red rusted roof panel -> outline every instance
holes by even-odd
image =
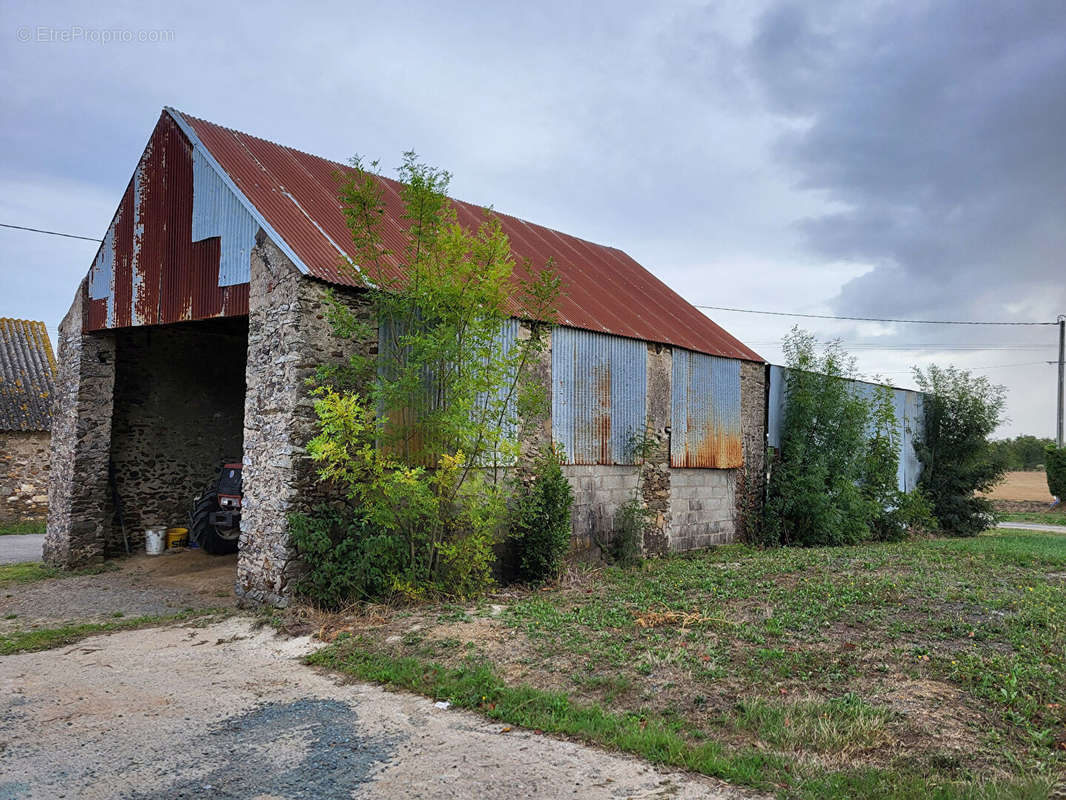
[[[558,301],[559,323],[577,328],[675,345],[702,353],[761,362],[762,358],[699,311],[621,250],[595,244],[506,214],[496,214],[518,260],[528,259],[536,270],[543,268],[551,257],[563,282],[564,296]],[[337,172],[350,173],[351,168],[193,117],[181,115],[230,178],[316,278],[343,285],[362,285],[358,277],[345,267],[345,258],[357,259],[337,195]],[[395,253],[403,253],[405,244],[398,183],[382,178],[387,212],[384,224],[384,245]],[[455,200],[459,222],[472,228],[485,218],[485,208]],[[394,256],[388,265],[389,277],[402,277],[401,261]]]

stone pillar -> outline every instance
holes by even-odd
[[[646,424],[646,434],[650,440],[651,447],[639,468],[639,485],[642,498],[651,515],[651,523],[644,535],[644,553],[650,556],[665,554],[669,549],[668,531],[671,519],[671,486],[670,453],[672,356],[671,349],[662,345],[648,343],[648,348]]]
[[[51,441],[48,524],[44,547],[44,559],[50,566],[73,568],[101,560],[104,552],[106,530],[110,523],[111,505],[108,477],[115,368],[115,343],[113,333],[83,334],[83,322],[87,298],[87,286],[83,281],[68,312],[59,327],[58,358],[59,369],[56,379]]]
[[[353,347],[376,348],[377,342],[349,343],[333,337],[327,315],[326,296],[330,287],[319,281],[302,275],[289,259],[261,233],[251,256],[248,347],[244,425],[243,481],[244,495],[236,591],[245,603],[286,606],[299,565],[288,533],[288,514],[306,509],[323,495],[315,467],[306,453],[307,442],[317,433],[316,417],[307,384],[320,364],[343,362]],[[354,309],[369,315],[369,304],[365,294],[334,287],[334,294]]]
[[[551,404],[552,400],[552,330],[550,325],[540,324],[532,326],[524,321],[519,324],[519,339],[528,339],[534,336],[538,337],[542,348],[535,355],[536,360],[527,365],[523,380],[533,387],[540,387],[543,404],[535,413],[519,420],[519,448],[518,473],[520,481],[531,481],[534,476],[532,468],[536,459],[552,442]]]
[[[737,532],[742,533],[761,516],[764,496],[766,469],[766,366],[760,363],[741,361],[741,423],[744,466],[737,476],[736,498],[737,514]]]

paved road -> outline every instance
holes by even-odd
[[[9,534],[0,536],[0,564],[8,564],[41,561],[44,538],[44,534]]]
[[[494,723],[470,712],[440,709],[426,698],[338,680],[337,676],[302,665],[298,658],[313,646],[309,639],[284,639],[243,616],[210,625],[144,629],[96,637],[52,651],[6,656],[0,664],[0,798],[298,798],[547,798],[741,800],[755,795],[707,778],[657,769],[636,759]]]
[[[1032,530],[1066,534],[1066,526],[1052,525],[1022,522],[998,522],[997,528],[1021,530]]]

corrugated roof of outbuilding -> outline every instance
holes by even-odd
[[[564,296],[558,301],[559,324],[677,346],[713,355],[763,362],[761,357],[706,316],[620,249],[597,244],[494,211],[510,241],[516,260],[528,259],[535,268],[542,268],[551,256],[563,282]],[[361,285],[357,274],[342,264],[357,257],[338,197],[337,172],[351,172],[350,167],[167,109],[189,137],[199,142],[279,238],[300,269],[322,280],[341,285]],[[398,182],[382,177],[387,212],[384,227],[385,246],[397,254],[404,251],[402,208]],[[484,220],[486,209],[473,204],[453,200],[460,224],[471,229]],[[402,265],[394,258],[390,266],[399,274]]]
[[[54,380],[56,365],[46,327],[43,322],[0,317],[0,431],[49,431],[51,427]]]

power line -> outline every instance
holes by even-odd
[[[900,319],[826,315],[792,312],[782,312],[693,304],[696,308],[763,315],[839,320],[917,324],[960,325],[1020,326],[1038,326],[1057,325],[1057,322],[1019,322],[985,321],[929,320]]]
[[[839,341],[850,350],[890,351],[894,350],[903,351],[926,350],[979,351],[1036,351],[1053,349],[1056,345],[998,344],[993,343],[961,345],[942,343],[922,343],[887,345],[865,342],[853,342],[845,340]],[[747,341],[746,343],[753,346],[766,346],[781,345],[780,339],[771,341]]]
[[[0,223],[0,227],[52,235],[68,238],[91,241],[99,243],[101,239],[59,232],[4,223]]]
[[[967,371],[1008,368],[1038,365],[1044,365],[1057,364],[1057,361],[1034,361],[1032,362],[1024,362],[1009,364],[1002,364],[970,367],[968,366],[961,368]],[[913,368],[904,370],[887,371],[883,373],[887,375],[892,374],[898,374],[913,373]]]

